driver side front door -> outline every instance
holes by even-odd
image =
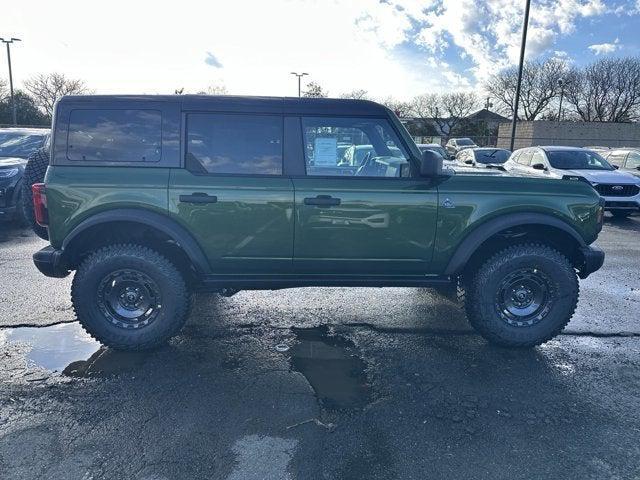
[[[300,274],[315,275],[327,274],[348,276],[363,275],[388,276],[424,275],[431,260],[436,227],[438,194],[436,185],[429,179],[400,177],[401,164],[406,163],[408,156],[387,119],[312,118],[303,120],[306,176],[294,178],[295,208],[294,271]],[[340,167],[333,152],[339,142],[353,142],[353,147],[370,151],[364,158],[362,165]]]

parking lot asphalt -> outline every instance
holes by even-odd
[[[292,289],[273,292],[241,292],[230,298],[200,295],[185,330],[165,348],[149,353],[120,353],[102,347],[82,332],[69,303],[69,279],[47,279],[34,270],[30,254],[46,244],[25,230],[0,227],[0,479],[44,478],[81,479],[250,479],[599,478],[632,478],[640,476],[640,241],[640,217],[622,221],[608,218],[598,242],[608,255],[603,268],[582,282],[578,311],[562,336],[528,352],[492,347],[470,329],[459,306],[425,289],[396,288],[380,289],[326,288]]]

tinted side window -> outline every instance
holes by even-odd
[[[283,120],[281,116],[268,115],[219,114],[195,113],[187,115],[187,143],[186,160],[188,169],[194,162],[208,173],[227,174],[261,174],[278,175],[282,174],[282,154]]]
[[[132,162],[158,162],[161,157],[162,116],[160,111],[154,110],[135,110],[81,109],[71,111],[70,116],[67,146],[67,156],[68,160],[87,161]]]

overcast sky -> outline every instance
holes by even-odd
[[[231,94],[294,95],[298,92],[292,70],[307,72],[333,96],[355,89],[365,89],[375,97],[394,96],[402,99],[424,92],[474,88],[494,70],[517,61],[524,0],[261,0],[224,0],[164,2],[128,1],[6,1],[0,13],[0,37],[17,36],[24,41],[11,49],[16,85],[33,74],[56,71],[84,80],[97,93],[172,93],[177,88],[195,91],[223,83]],[[560,55],[579,65],[607,55],[640,55],[640,0],[532,0],[532,15],[528,55]],[[7,77],[5,53],[0,51],[0,77]]]

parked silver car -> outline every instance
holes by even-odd
[[[599,152],[608,162],[621,171],[627,172],[635,176],[640,177],[640,148],[627,148],[623,149],[617,149],[604,152]]]
[[[446,151],[452,158],[456,156],[458,152],[464,149],[469,148],[477,148],[478,146],[472,139],[464,137],[466,138],[453,138],[449,140],[445,146]]]
[[[577,147],[544,146],[526,148],[515,151],[504,165],[505,169],[511,173],[586,182],[593,186],[605,200],[605,209],[611,212],[615,217],[625,217],[640,210],[640,179],[628,173],[618,171],[597,152]]]

